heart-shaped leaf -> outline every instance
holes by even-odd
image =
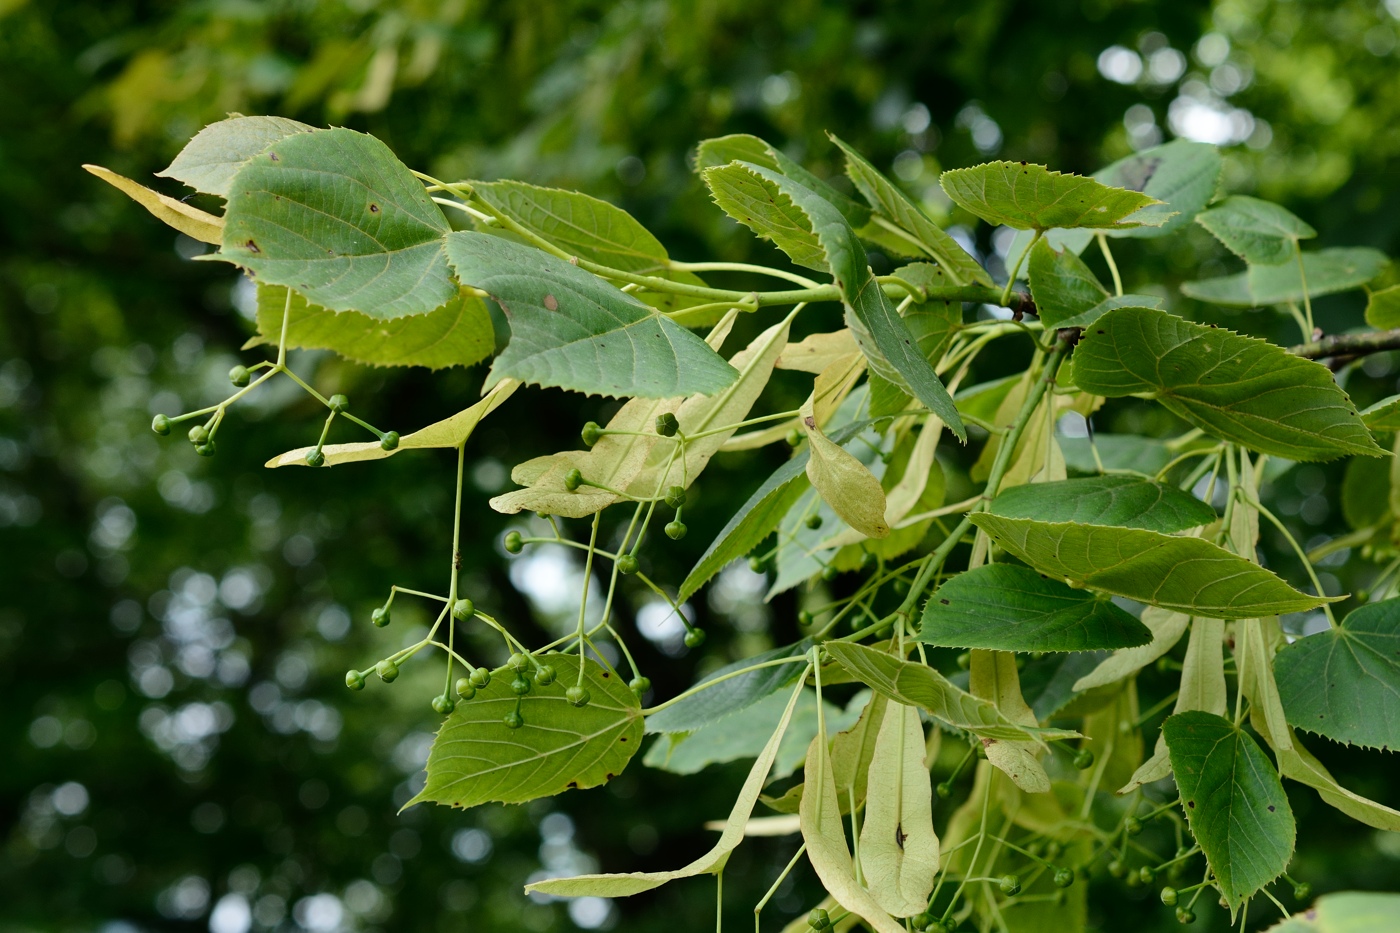
[[[1181,284],[1182,294],[1209,303],[1238,307],[1256,307],[1302,301],[1305,277],[1307,296],[1315,297],[1358,288],[1378,277],[1390,260],[1378,250],[1362,247],[1336,247],[1303,254],[1302,270],[1296,262],[1273,265],[1253,265],[1244,273]]]
[[[1295,727],[1324,736],[1338,742],[1388,750],[1400,749],[1400,598],[1362,606],[1349,614],[1340,625],[1295,641],[1275,655],[1274,669],[1288,722]]]
[[[1300,240],[1316,237],[1316,230],[1286,209],[1274,203],[1246,196],[1232,196],[1198,215],[1197,221],[1234,253],[1253,265],[1277,265],[1294,259]]]
[[[447,254],[462,283],[488,292],[502,307],[511,321],[511,340],[493,365],[488,383],[508,377],[528,383],[614,397],[666,398],[697,393],[711,395],[731,384],[738,375],[705,341],[618,289],[578,267],[533,248],[480,232],[456,232],[447,238]]]
[[[315,128],[297,121],[278,116],[234,116],[206,126],[190,140],[167,168],[155,174],[162,177],[174,178],[201,192],[227,198],[234,178],[250,160],[273,144],[293,134],[312,132]]]
[[[1233,914],[1247,897],[1283,873],[1294,851],[1295,822],[1276,770],[1254,739],[1227,719],[1201,710],[1174,714],[1163,723],[1162,730],[1190,830],[1204,853],[1216,883]]]
[[[1216,436],[1256,450],[1295,460],[1327,460],[1353,454],[1382,455],[1349,398],[1337,385],[1330,370],[1322,364],[1300,358],[1266,341],[1190,322],[1164,312],[1133,308],[1110,311],[1088,329],[1073,356],[1073,381],[1084,391],[1110,397],[1150,393],[1172,412]]]
[[[450,227],[421,184],[381,141],[346,128],[294,133],[268,147],[241,167],[230,186],[220,257],[251,270],[260,282],[291,287],[316,304],[333,311],[357,311],[381,320],[426,313],[441,307],[458,293],[448,269],[443,244]]]
[[[1106,599],[1070,587],[1026,567],[1003,564],[991,564],[956,575],[938,589],[926,605],[918,641],[939,646],[1027,652],[1050,651],[1079,651],[1133,647],[1150,641],[1152,633],[1133,616]]]
[[[1019,485],[1002,491],[989,506],[990,513],[1010,518],[1027,518],[1047,522],[1059,522],[1139,528],[1168,533],[1208,524],[1217,518],[1212,506],[1177,488],[1132,476],[1109,474],[1052,482]]]
[[[602,784],[621,773],[640,746],[644,724],[637,699],[622,678],[592,661],[585,661],[581,684],[592,696],[587,706],[575,707],[565,699],[566,687],[579,683],[579,656],[551,653],[537,658],[557,671],[557,679],[549,686],[537,686],[521,701],[502,672],[471,700],[460,702],[436,735],[428,758],[426,785],[406,806],[428,801],[466,808],[489,802],[518,803]],[[518,705],[525,724],[514,730],[504,720]]]
[[[1200,538],[1167,535],[1148,530],[1007,518],[983,512],[972,515],[972,521],[998,545],[1040,571],[1079,586],[1194,615],[1226,619],[1241,619],[1303,611],[1336,599],[1301,594],[1271,572]]]
[[[1168,219],[1160,214],[1136,213],[1146,207],[1161,203],[1155,198],[1140,192],[1105,185],[1091,178],[1051,171],[1047,167],[1023,162],[998,161],[944,172],[940,179],[941,186],[954,202],[989,223],[1029,230],[1058,228],[1121,229],[1142,226],[1160,226]]]

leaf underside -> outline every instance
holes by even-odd
[[[1177,488],[1136,477],[1110,474],[1099,476],[1015,486],[1000,493],[990,504],[990,513],[1010,518],[1027,518],[1043,521],[1140,528],[1167,533],[1212,523],[1217,517],[1213,507]]]
[[[576,708],[565,699],[566,689],[578,682],[579,662],[578,656],[550,653],[537,659],[555,669],[558,678],[549,686],[537,686],[519,703],[524,725],[513,730],[503,722],[518,702],[504,668],[471,700],[458,703],[437,734],[428,758],[426,785],[406,806],[426,801],[466,808],[489,802],[518,803],[602,784],[621,773],[638,749],[644,732],[639,702],[622,677],[587,660],[582,683],[592,696],[588,706]]]

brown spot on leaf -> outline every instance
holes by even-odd
[[[551,294],[546,294],[543,300],[543,304],[546,309],[550,311],[557,311],[558,307],[558,300]]]
[[[1195,808],[1196,804],[1194,800],[1187,801],[1188,808]]]
[[[940,603],[944,605],[950,605],[949,600],[945,598],[941,598]]]
[[[256,254],[262,252],[253,239],[246,240],[245,246],[248,250]]]
[[[368,208],[371,213],[376,213],[376,214],[380,212],[380,208],[376,203],[371,203]]]
[[[601,674],[602,678],[606,679],[610,677],[610,673],[605,671]]]
[[[1274,805],[1268,805],[1267,809],[1271,812],[1275,812],[1276,809]]]
[[[275,152],[269,152],[269,156],[270,160],[274,162],[279,161],[279,157],[277,156]]]
[[[908,835],[903,832],[902,826],[897,825],[895,833],[895,839],[898,846],[901,850],[904,848],[904,842]]]

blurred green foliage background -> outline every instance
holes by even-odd
[[[412,665],[394,687],[346,693],[342,673],[383,656],[425,620],[400,598],[393,629],[375,630],[367,620],[393,583],[435,589],[445,572],[451,509],[451,458],[423,455],[331,471],[263,471],[268,456],[313,440],[320,418],[302,396],[283,390],[235,410],[212,462],[148,431],[149,416],[211,403],[249,330],[250,294],[230,268],[189,261],[199,251],[78,167],[92,161],[147,182],[196,130],[230,112],[273,113],[376,133],[407,163],[442,177],[510,177],[586,190],[629,208],[682,258],[776,259],[709,205],[686,160],[697,139],[729,132],[757,132],[827,175],[839,172],[826,129],[854,143],[951,223],[963,224],[999,271],[998,244],[947,209],[937,172],[1001,156],[1087,172],[1134,149],[1182,135],[1227,146],[1226,188],[1280,200],[1319,227],[1324,245],[1400,246],[1398,0],[1081,0],[845,3],[815,0],[553,0],[198,0],[0,0],[0,685],[0,931],[272,930],[710,930],[713,888],[687,881],[625,903],[529,901],[520,886],[536,873],[677,866],[710,844],[699,823],[726,813],[746,764],[687,780],[634,765],[608,787],[519,808],[395,811],[415,789],[434,725],[438,665]],[[507,523],[485,506],[519,460],[574,445],[579,425],[606,407],[556,391],[522,393],[471,442],[464,561],[471,596],[539,641],[578,585],[580,568],[549,550],[512,564],[498,546]],[[693,607],[712,639],[690,654],[639,594],[624,610],[642,664],[662,698],[684,688],[698,671],[796,637],[790,598],[763,608],[742,572]],[[297,365],[325,391],[346,391],[372,423],[409,431],[474,400],[482,371],[380,372],[305,353]],[[1400,887],[1400,845],[1323,808],[1310,793],[1292,793],[1303,843],[1293,875],[1326,890]],[[691,539],[649,555],[656,576],[674,582],[772,464],[770,453],[722,458],[699,488]],[[1121,241],[1128,280],[1178,282],[1235,268],[1204,233],[1161,241]],[[1338,504],[1342,465],[1292,469],[1271,492],[1305,542],[1345,531]],[[729,922],[740,925],[791,852],[787,843],[760,840],[732,858],[725,895]],[[1174,930],[1169,910],[1104,878],[1094,881],[1092,929]],[[1400,798],[1388,757],[1318,748],[1345,784],[1394,806]],[[1396,391],[1392,356],[1375,356],[1349,378],[1359,405]],[[1292,343],[1289,321],[1187,307],[1184,312]],[[777,893],[771,923],[809,908],[818,887],[804,867]],[[1126,405],[1105,413],[1105,430],[1163,432],[1175,426]],[[1344,555],[1324,581],[1336,592],[1364,586],[1374,567]],[[1318,303],[1324,329],[1359,325],[1356,296]],[[1195,928],[1224,930],[1223,912],[1209,910]],[[1144,677],[1144,705],[1169,688]],[[1278,567],[1288,552],[1265,536]]]

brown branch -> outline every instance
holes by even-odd
[[[1400,349],[1400,328],[1385,331],[1355,334],[1339,334],[1322,337],[1311,342],[1291,347],[1290,352],[1301,357],[1314,360],[1331,359],[1335,362],[1343,362],[1375,353]]]

